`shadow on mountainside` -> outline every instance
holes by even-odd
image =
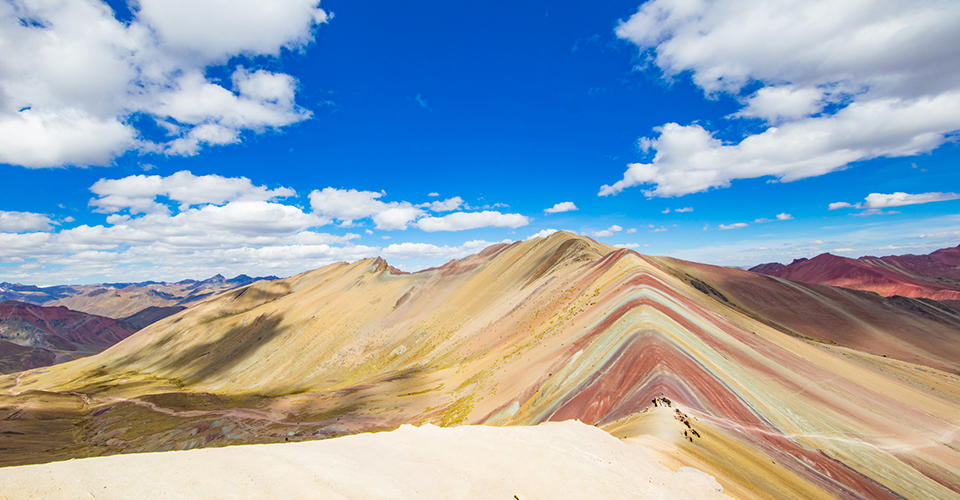
[[[226,333],[212,341],[195,343],[183,351],[170,350],[158,361],[155,352],[137,353],[118,361],[111,366],[111,371],[122,371],[126,369],[140,370],[147,368],[170,372],[175,378],[188,385],[197,383],[221,371],[228,371],[257,353],[260,348],[270,342],[285,331],[280,325],[283,319],[283,314],[262,314],[250,322],[233,328]],[[150,346],[154,351],[163,349],[174,337],[169,335],[163,339]],[[102,366],[104,372],[108,366]]]

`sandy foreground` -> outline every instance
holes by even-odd
[[[48,499],[103,498],[112,499],[145,498],[183,499],[212,498],[435,499],[622,499],[728,498],[713,476],[688,467],[672,472],[638,447],[627,445],[601,430],[577,421],[551,422],[532,427],[465,426],[449,428],[403,426],[392,432],[362,434],[314,442],[240,446],[173,452],[120,455],[0,469],[0,499],[44,498]]]

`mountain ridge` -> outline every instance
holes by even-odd
[[[908,255],[878,257],[868,256],[852,259],[827,253],[821,254],[809,259],[797,259],[785,266],[778,263],[765,263],[749,269],[753,272],[808,283],[815,283],[876,292],[885,296],[898,295],[908,297],[942,300],[960,300],[960,247],[952,247],[934,251],[927,255]]]
[[[959,443],[951,432],[960,426],[958,360],[948,346],[957,345],[959,315],[947,309],[930,311],[922,300],[904,299],[910,307],[863,292],[806,285],[738,270],[638,254],[562,231],[548,237],[496,246],[430,270],[399,275],[381,258],[334,264],[282,280],[256,283],[219,295],[153,324],[96,356],[0,379],[0,430],[8,431],[7,456],[50,459],[247,443],[311,439],[393,428],[404,423],[522,425],[576,418],[627,441],[653,446],[664,462],[695,467],[716,477],[728,492],[743,499],[776,496],[855,498],[955,497]],[[37,431],[38,422],[27,417],[40,408],[55,408],[65,431],[48,421],[43,445],[15,437]],[[671,399],[670,417],[653,406],[660,396]],[[875,339],[883,352],[862,350]],[[843,319],[845,330],[838,333],[832,325]]]
[[[48,307],[14,301],[2,301],[0,305],[0,340],[19,346],[18,349],[4,343],[0,350],[4,373],[9,373],[44,366],[98,353],[140,330],[138,326],[110,318],[70,310],[64,306]]]

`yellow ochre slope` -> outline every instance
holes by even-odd
[[[404,423],[519,425],[574,418],[598,426],[623,440],[657,450],[661,461],[674,469],[689,464],[716,477],[728,493],[739,498],[960,498],[960,380],[955,346],[960,338],[960,315],[933,302],[891,300],[860,292],[797,284],[742,271],[645,256],[561,231],[546,238],[493,246],[473,256],[413,274],[400,273],[380,259],[335,264],[283,280],[256,283],[218,296],[154,324],[97,356],[0,378],[0,465],[44,462],[74,457],[248,443],[296,441],[393,428]]]

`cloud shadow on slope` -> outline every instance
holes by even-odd
[[[215,340],[195,344],[183,351],[171,351],[166,357],[148,367],[168,372],[174,377],[186,385],[198,383],[219,372],[230,370],[255,355],[261,347],[269,343],[285,331],[280,325],[283,319],[283,314],[263,314],[258,316],[251,322],[235,327]],[[138,353],[115,363],[111,368],[121,371],[126,368],[141,370],[149,366],[144,366],[147,353],[142,355]],[[168,337],[151,346],[154,350],[163,349],[172,337]]]

